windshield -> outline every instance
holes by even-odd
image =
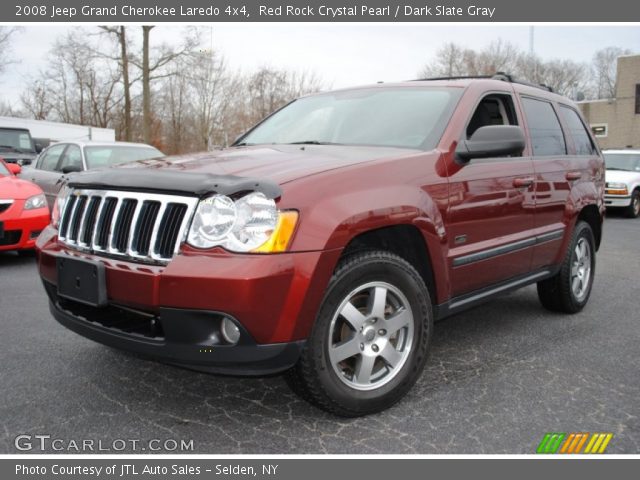
[[[611,154],[604,152],[606,169],[611,170],[618,170],[640,172],[640,153],[636,154]]]
[[[0,176],[10,176],[11,174],[2,162],[0,162]]]
[[[328,93],[300,99],[293,102],[267,119],[239,141],[236,145],[269,144],[293,144],[297,143],[381,146],[428,149],[435,147],[462,91],[456,88],[406,87],[402,88],[371,88]]]
[[[34,152],[33,146],[30,134],[28,131],[14,130],[4,130],[0,129],[0,150],[13,150],[21,152]]]
[[[88,169],[107,167],[119,164],[161,157],[165,155],[155,148],[147,146],[113,146],[107,145],[105,146],[89,146],[85,147],[85,156]]]

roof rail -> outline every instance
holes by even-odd
[[[553,88],[545,84],[538,84],[518,79],[514,76],[503,72],[497,72],[493,75],[480,75],[458,76],[448,76],[434,77],[412,80],[415,81],[428,81],[451,80],[478,79],[490,79],[520,84],[553,92]]]
[[[542,89],[553,93],[553,88],[547,85],[542,83],[538,84],[531,82],[516,79],[513,75],[508,74],[504,72],[496,72],[496,74],[491,77],[492,79],[504,81],[511,83],[516,83],[524,85]]]

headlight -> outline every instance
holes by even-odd
[[[202,200],[196,209],[187,240],[190,245],[199,248],[209,248],[220,246],[234,252],[278,252],[286,250],[294,229],[297,218],[297,212],[279,212],[276,207],[275,201],[258,192],[253,192],[235,201],[228,197],[221,195],[215,195]]]
[[[606,188],[618,190],[628,189],[625,183],[611,182],[609,182],[606,184]]]
[[[61,216],[65,206],[70,193],[71,189],[65,186],[63,186],[59,192],[54,203],[51,218],[53,228],[58,228]]]
[[[38,194],[27,199],[24,206],[24,210],[32,210],[46,207],[47,203],[44,194]]]

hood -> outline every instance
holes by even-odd
[[[613,170],[606,170],[605,181],[608,182],[624,183],[627,184],[636,183],[640,182],[640,172],[629,171]]]
[[[0,157],[9,163],[27,164],[31,164],[34,159],[36,158],[37,154],[30,152],[17,152],[13,150],[8,149],[0,148]]]
[[[381,147],[306,145],[272,145],[264,146],[231,148],[218,151],[138,161],[103,170],[84,172],[71,177],[69,183],[78,186],[108,186],[120,188],[137,188],[180,191],[202,194],[214,191],[225,194],[229,194],[248,189],[262,191],[268,196],[275,198],[280,194],[279,185],[301,178],[331,170],[380,159],[415,154],[415,150]]]
[[[28,181],[12,176],[4,176],[0,175],[0,198],[4,199],[21,200],[25,200],[32,196],[42,193],[42,190],[36,185]]]

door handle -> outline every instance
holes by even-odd
[[[574,181],[579,179],[582,177],[582,173],[578,171],[569,171],[571,172],[567,172],[565,176],[566,180],[570,181]]]
[[[513,186],[516,188],[521,188],[530,187],[534,182],[534,178],[530,177],[526,177],[522,178],[515,178],[513,181]]]

